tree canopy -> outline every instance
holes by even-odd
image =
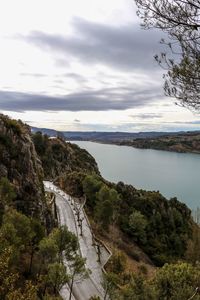
[[[164,87],[166,95],[174,97],[178,99],[178,103],[184,106],[198,110],[200,106],[200,35],[199,31],[200,25],[200,0],[135,0],[138,10],[137,14],[142,20],[142,25],[145,29],[154,28],[160,29],[165,33],[164,38],[160,42],[166,46],[165,52],[155,55],[157,62],[168,72],[164,75],[165,81]]]

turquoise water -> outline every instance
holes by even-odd
[[[181,201],[187,204],[192,210],[200,206],[200,155],[196,154],[186,154],[163,151],[137,149],[135,148],[124,146],[109,145],[82,141],[76,141],[75,143],[86,150],[95,158],[102,176],[109,181],[115,182],[122,181],[126,183],[142,189],[160,191],[166,198],[176,197]]]

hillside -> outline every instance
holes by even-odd
[[[186,205],[181,203],[175,198],[168,200],[158,192],[150,192],[136,189],[130,185],[126,185],[121,182],[115,184],[105,181],[103,178],[96,175],[89,175],[77,172],[64,175],[57,179],[58,184],[71,195],[79,198],[85,195],[87,198],[86,205],[88,213],[95,225],[94,227],[99,230],[100,234],[108,237],[112,230],[113,220],[116,228],[121,231],[121,243],[125,244],[127,239],[129,244],[134,243],[131,245],[137,244],[149,257],[158,267],[167,262],[172,262],[185,257],[187,249],[187,244],[191,237],[193,229],[193,223],[190,210]],[[132,251],[130,247],[127,253],[131,255]],[[120,244],[119,239],[115,242]]]
[[[187,206],[181,203],[175,198],[168,201],[158,192],[150,192],[136,189],[132,186],[121,183],[115,184],[105,181],[100,175],[95,160],[84,150],[73,144],[67,143],[61,138],[51,138],[38,132],[33,134],[33,138],[37,152],[41,159],[46,177],[50,178],[69,194],[78,198],[86,196],[87,200],[86,205],[88,213],[94,223],[99,224],[99,228],[106,228],[105,235],[108,233],[112,216],[107,216],[105,223],[102,219],[106,218],[110,207],[111,211],[116,210],[118,215],[115,221],[115,227],[121,232],[122,244],[127,240],[131,243],[136,244],[143,250],[156,265],[160,266],[167,262],[171,262],[185,257],[187,249],[187,244],[190,239],[193,229],[191,212]],[[130,224],[131,215],[135,213],[139,215],[140,221],[144,219],[145,227],[144,231],[137,227],[135,233],[133,228]],[[104,202],[105,199],[109,197],[109,189],[119,201],[115,203]],[[98,195],[104,187],[106,191],[102,192],[102,197]],[[104,233],[101,229],[101,235]]]
[[[19,300],[60,299],[59,292],[55,278],[55,274],[62,274],[62,285],[67,281],[66,269],[60,261],[60,253],[58,237],[64,235],[68,237],[68,248],[73,239],[73,245],[76,245],[76,237],[72,236],[66,228],[55,227],[57,222],[54,217],[52,200],[49,194],[47,197],[43,187],[44,173],[41,162],[34,146],[31,135],[30,128],[20,121],[13,120],[4,115],[0,115],[0,300]]]
[[[150,138],[146,138],[142,139],[140,138],[129,140],[118,140],[117,144],[120,145],[125,145],[143,149],[152,149],[170,151],[184,153],[200,153],[200,133],[198,132],[189,132],[187,133],[183,133],[172,135],[165,135],[160,137]]]
[[[52,129],[42,128],[31,127],[32,132],[35,133],[39,131],[52,137],[54,136],[55,137],[60,134],[61,135],[67,140],[71,141],[76,140],[92,141],[107,142],[114,142],[122,140],[130,140],[138,138],[144,139],[149,138],[154,138],[167,135],[172,136],[176,135],[177,133],[171,132],[157,132],[153,131],[147,132],[115,132],[87,131],[57,131]],[[178,134],[181,134],[185,132],[183,132],[179,132]]]
[[[1,300],[26,299],[34,300],[43,299],[59,299],[58,293],[60,288],[55,285],[59,275],[63,282],[67,282],[66,271],[61,260],[61,254],[65,248],[66,257],[77,251],[77,239],[68,232],[67,228],[52,228],[55,224],[51,212],[52,199],[50,194],[45,197],[42,180],[49,179],[53,181],[70,195],[78,199],[86,199],[85,208],[93,229],[97,236],[111,247],[114,254],[106,267],[108,284],[113,288],[108,292],[117,300],[134,299],[153,300],[162,299],[166,291],[165,285],[170,283],[168,290],[178,296],[167,299],[188,299],[196,286],[200,271],[194,263],[200,259],[200,234],[199,227],[193,222],[189,208],[175,198],[168,201],[158,192],[148,192],[123,183],[113,184],[101,177],[95,160],[88,152],[75,145],[66,142],[61,138],[51,138],[40,133],[31,134],[29,127],[20,121],[12,120],[1,114],[0,119],[0,285],[0,296]],[[58,247],[60,241],[63,241],[63,233],[67,243]],[[154,280],[149,281],[155,272]],[[185,294],[181,295],[183,285]],[[173,285],[174,281],[178,283],[177,287]],[[182,275],[176,278],[177,272]]]
[[[65,139],[69,141],[78,140],[91,141],[103,143],[122,145],[131,146],[136,148],[161,150],[177,152],[184,153],[184,152],[191,153],[200,153],[200,131],[176,132],[140,132],[136,133],[120,132],[92,132],[68,131],[58,132],[55,130],[43,128],[38,128],[32,127],[32,133],[39,131],[52,137],[61,136]]]
[[[35,148],[30,135],[30,130],[28,126],[19,121],[12,120],[3,115],[0,115],[0,178],[6,177],[12,185],[16,194],[15,201],[15,205],[17,209],[28,215],[39,217],[44,220],[46,212],[46,205],[44,199],[43,183],[42,182],[44,174],[42,166],[35,150]]]
[[[83,171],[89,173],[95,173],[99,174],[98,168],[94,158],[89,154],[86,150],[82,149],[75,144],[67,143],[61,138],[51,138],[46,135],[42,135],[41,132],[36,132],[32,137],[36,150],[41,160],[44,172],[45,179],[50,179],[52,180],[64,173],[68,173],[74,171]]]

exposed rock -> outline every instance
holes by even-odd
[[[41,163],[38,157],[33,143],[31,139],[29,127],[24,124],[20,121],[11,120],[6,116],[0,114],[0,177],[7,177],[14,186],[16,194],[15,204],[17,209],[28,215],[39,217],[44,220],[46,212],[46,206],[44,198],[43,183],[42,184],[43,176],[43,171]]]

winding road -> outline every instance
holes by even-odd
[[[79,281],[74,281],[73,294],[72,300],[89,300],[93,296],[98,296],[102,299],[104,299],[104,291],[102,285],[103,277],[103,273],[102,269],[103,267],[110,257],[111,253],[105,248],[101,247],[100,263],[99,261],[97,251],[93,244],[92,233],[89,223],[83,209],[80,207],[80,217],[82,220],[82,230],[83,234],[81,237],[76,214],[74,207],[74,200],[72,199],[65,193],[57,187],[51,182],[47,181],[44,181],[45,190],[53,192],[55,195],[56,205],[58,209],[59,217],[59,221],[60,225],[66,225],[70,231],[74,233],[78,238],[79,243],[80,255],[86,259],[86,267],[90,269],[91,273],[89,278]],[[69,300],[69,287],[70,286],[66,285],[61,289],[60,294],[64,300]],[[64,261],[64,263],[67,268],[67,262]]]

